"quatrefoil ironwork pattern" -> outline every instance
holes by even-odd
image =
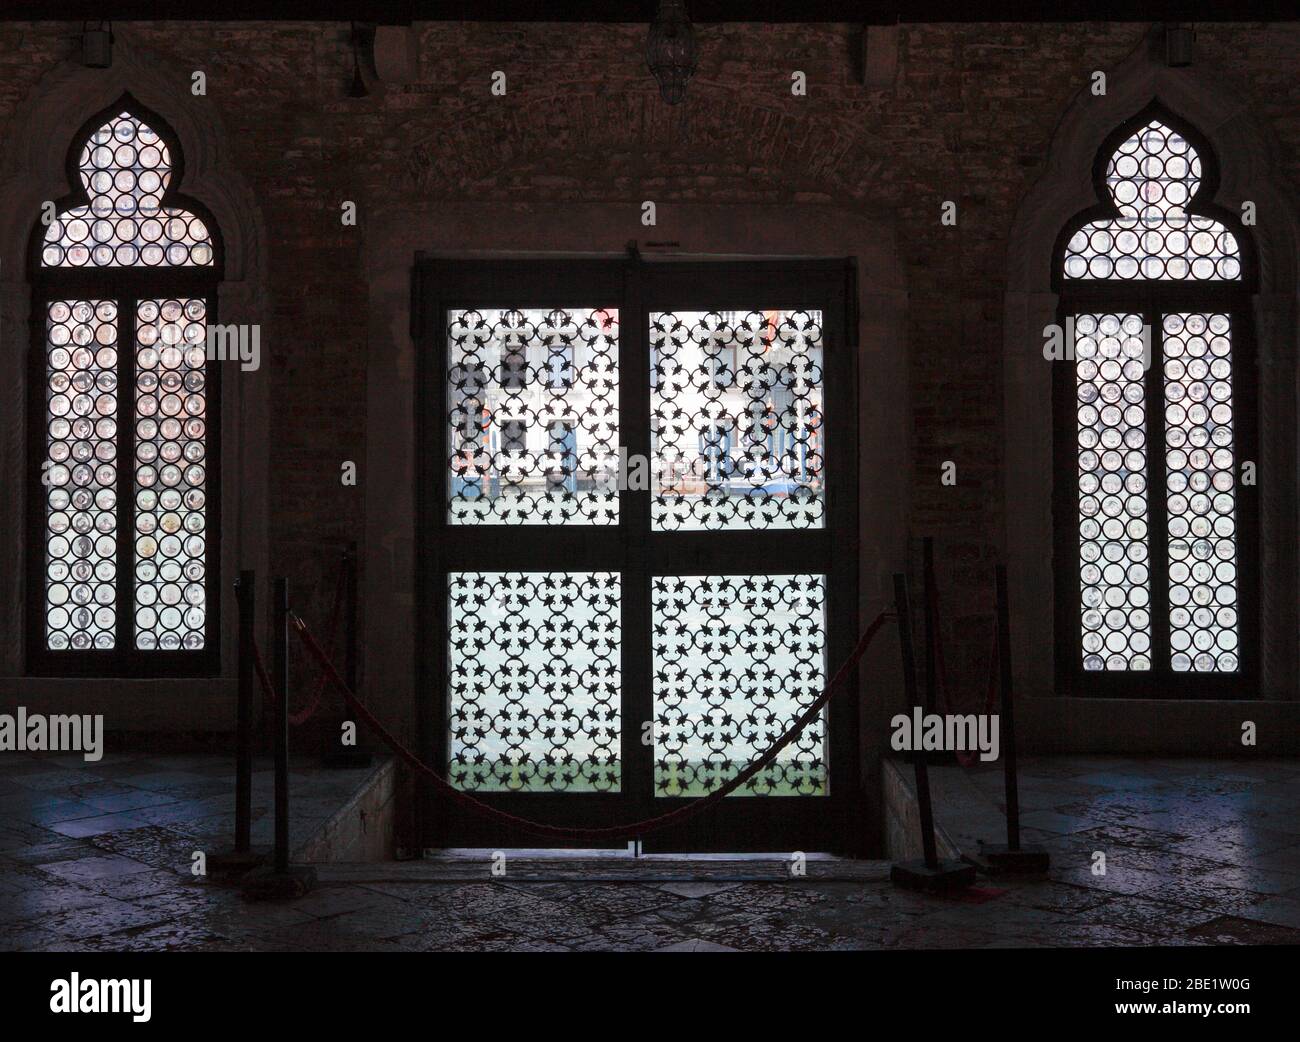
[[[613,572],[531,573],[512,572],[458,572],[449,574],[449,694],[450,778],[462,789],[477,791],[617,792],[620,788],[621,691],[621,575]]]
[[[613,525],[618,523],[619,345],[618,309],[486,309],[451,310],[447,332],[449,453],[448,522],[454,525]]]
[[[723,785],[768,748],[820,694],[825,685],[825,579],[824,575],[752,575],[656,576],[652,581],[652,620],[655,793],[660,796],[701,795]],[[739,789],[735,795],[825,795],[827,788],[824,715],[809,724],[772,764]]]
[[[822,315],[820,311],[755,310],[746,312],[652,312],[649,317],[652,397],[651,442],[656,465],[651,525],[657,530],[813,529],[825,527],[823,359]]]

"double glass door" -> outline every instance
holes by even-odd
[[[512,813],[556,825],[609,826],[661,814],[724,785],[779,737],[820,692],[857,637],[855,350],[849,311],[854,273],[843,261],[728,264],[635,261],[473,262],[421,260],[414,271],[418,352],[420,721],[425,754],[459,787]],[[767,768],[711,810],[646,838],[645,850],[851,850],[862,842],[855,692],[844,692]],[[428,795],[422,824],[426,846],[536,846],[536,841]]]

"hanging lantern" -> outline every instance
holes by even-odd
[[[658,13],[650,28],[647,43],[647,65],[659,84],[662,98],[670,105],[679,104],[685,97],[686,85],[696,72],[698,64],[698,48],[695,33],[685,10],[685,0],[661,0]]]

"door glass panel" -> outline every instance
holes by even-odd
[[[621,695],[621,575],[614,572],[527,573],[515,572],[454,572],[449,575],[448,718],[450,778],[459,788],[476,791],[618,792],[620,787]]]
[[[686,796],[705,794],[727,782],[763,753],[821,693],[825,685],[825,577],[820,575],[706,576],[656,576],[652,581],[652,624],[655,795]],[[824,712],[766,768],[733,795],[824,795],[827,791]]]
[[[822,312],[775,310],[650,313],[649,317],[652,399],[652,452],[655,472],[651,522],[655,530],[817,529],[825,527],[825,500]]]
[[[448,312],[448,523],[455,525],[613,525],[618,523],[619,357],[618,310],[593,308],[515,309],[457,309]]]

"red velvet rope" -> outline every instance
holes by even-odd
[[[333,603],[331,610],[329,656],[333,656],[337,641],[338,629],[346,584],[348,562],[344,559],[338,570]],[[306,706],[289,716],[290,726],[299,726],[314,716],[319,709],[329,680],[328,675],[322,670],[310,701]],[[266,699],[272,704],[278,703],[278,697],[261,656],[259,648],[254,641],[254,665]]]
[[[457,788],[394,737],[350,689],[300,617],[291,616],[292,623],[310,653],[317,661],[352,709],[404,763],[429,778],[437,790],[464,807],[529,834],[551,838],[605,840],[633,839],[698,815],[746,783],[772,762],[780,751],[817,717],[839,687],[857,666],[877,632],[894,613],[884,609],[866,628],[849,657],[840,667],[818,697],[764,753],[733,779],[711,793],[666,813],[628,824],[599,827],[562,827],[532,821],[496,808]]]

